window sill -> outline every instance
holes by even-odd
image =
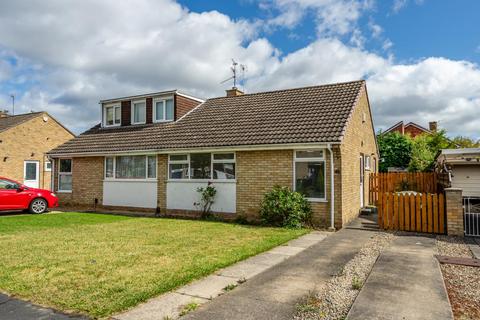
[[[56,193],[61,193],[70,194],[73,192],[70,190],[57,190]]]
[[[205,183],[235,183],[237,182],[236,179],[169,179],[165,181],[168,182],[172,182],[177,183],[175,182],[184,183],[190,183],[194,182]]]
[[[307,201],[311,202],[320,203],[327,203],[328,201],[327,199],[311,198],[307,198],[306,197]]]
[[[159,180],[155,178],[151,178],[153,179],[104,179],[103,182],[140,182],[155,183]]]
[[[172,120],[154,120],[153,123],[165,123],[174,122],[173,118]]]

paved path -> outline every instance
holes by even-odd
[[[58,312],[54,310],[34,305],[28,302],[10,297],[4,294],[0,294],[0,320],[58,320],[87,319],[87,318],[75,316],[69,316]]]
[[[256,276],[249,281],[230,292],[219,297],[208,303],[201,306],[195,311],[181,318],[187,320],[197,320],[204,319],[213,320],[222,319],[237,320],[261,319],[265,320],[274,319],[291,319],[294,315],[297,302],[315,289],[317,285],[327,281],[332,275],[337,274],[344,264],[348,262],[370,238],[374,232],[354,229],[344,229],[329,236],[324,240],[312,246],[289,259]]]
[[[395,238],[390,247],[383,252],[374,266],[370,275],[348,314],[347,320],[371,319],[390,319],[423,320],[454,319],[452,314],[438,261],[434,258],[435,248],[435,239],[418,236],[400,236]]]

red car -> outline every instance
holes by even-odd
[[[58,207],[58,199],[55,194],[48,190],[32,188],[10,179],[0,177],[0,211],[25,210],[35,214],[40,214],[46,212],[50,208]]]

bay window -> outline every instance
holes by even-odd
[[[132,101],[132,124],[142,124],[146,123],[146,101],[144,100],[138,100],[136,101]]]
[[[305,195],[306,198],[313,200],[326,200],[325,185],[326,181],[325,176],[325,167],[326,169],[323,150],[310,150],[308,151],[296,151],[294,158],[294,185],[295,191],[299,192]]]
[[[131,156],[125,156],[105,157],[105,179],[136,179],[140,180],[147,179],[156,179],[156,164],[157,164],[155,155],[135,155]]]
[[[104,109],[104,126],[108,127],[111,126],[119,126],[121,123],[121,106],[119,105],[107,105]]]
[[[193,153],[191,154],[169,155],[169,179],[207,179],[222,180],[235,179],[235,153]]]
[[[58,190],[56,191],[63,192],[71,192],[72,190],[72,159],[60,159],[59,162],[58,183]]]
[[[173,121],[174,119],[174,102],[173,98],[157,98],[153,100],[153,114],[154,122]]]

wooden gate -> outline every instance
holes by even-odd
[[[380,228],[387,230],[413,231],[418,232],[442,234],[446,232],[445,205],[445,201],[444,194],[418,193],[387,192],[383,193],[379,193],[379,197],[377,202],[378,206],[378,221]]]
[[[371,173],[369,178],[369,203],[378,205],[379,195],[381,193],[390,192],[413,191],[423,193],[438,193],[437,174],[432,172],[421,172],[407,173],[402,172],[396,173]]]

